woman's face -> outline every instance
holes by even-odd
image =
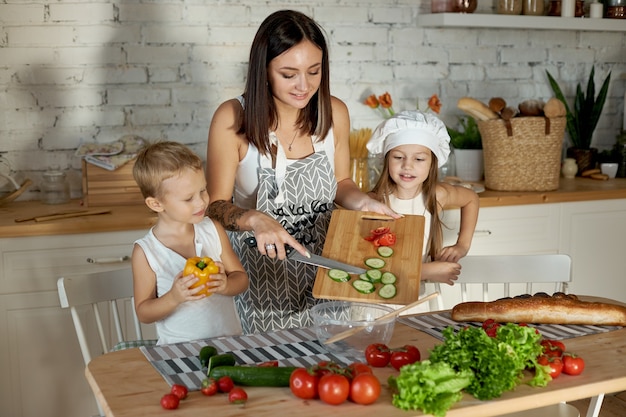
[[[322,74],[322,50],[310,41],[305,40],[287,50],[269,63],[268,76],[273,95],[278,105],[282,104],[299,109],[304,109],[320,86]]]
[[[396,197],[407,199],[411,198],[418,194],[422,185],[429,175],[431,165],[433,161],[431,150],[425,146],[412,144],[398,146],[389,151],[388,158],[389,175],[397,186]]]

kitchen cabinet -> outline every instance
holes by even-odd
[[[481,208],[477,225],[469,255],[502,255],[552,253],[566,253],[572,258],[572,280],[568,288],[569,293],[606,297],[626,302],[626,281],[623,276],[626,269],[626,246],[623,241],[626,234],[626,199],[615,199],[545,204],[536,204]],[[459,209],[444,210],[444,221],[449,228],[444,228],[444,245],[454,244],[459,228]],[[455,290],[443,287],[444,300],[446,292]]]
[[[625,32],[626,28],[622,19],[609,19],[569,18],[550,16],[536,16],[489,14],[440,13],[433,14],[422,14],[417,17],[417,24],[421,27],[452,27],[475,28],[516,29],[551,30],[596,31],[610,31]]]
[[[131,254],[133,241],[145,234],[145,230],[30,237],[13,237],[0,239],[0,351],[0,415],[15,417],[37,416],[42,417],[81,417],[98,414],[95,400],[84,376],[84,365],[69,310],[61,309],[56,286],[57,278],[66,274],[82,272],[110,270],[128,266],[129,261],[123,259]],[[129,302],[122,313],[128,326],[132,326],[132,306]],[[144,338],[157,338],[152,326],[144,326]]]

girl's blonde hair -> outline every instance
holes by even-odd
[[[439,213],[442,208],[437,201],[436,188],[438,181],[438,159],[431,150],[432,160],[429,173],[427,178],[422,185],[422,194],[426,209],[431,215],[431,223],[427,254],[432,259],[436,259],[436,256],[441,252],[443,245],[443,224],[440,218]],[[389,200],[388,196],[393,194],[396,190],[397,186],[389,174],[389,159],[390,151],[385,156],[382,174],[372,190],[378,200],[383,202],[389,206]]]
[[[179,174],[185,169],[199,170],[203,170],[203,162],[199,156],[186,146],[180,143],[171,141],[160,141],[144,146],[139,152],[133,170],[133,176],[144,198],[153,197],[159,197],[161,188],[163,181]]]

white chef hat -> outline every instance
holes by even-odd
[[[424,112],[417,110],[409,110],[400,112],[382,122],[374,131],[370,139],[367,144],[367,148],[370,153],[375,154],[383,153],[384,156],[392,149],[398,146],[408,144],[415,144],[424,146],[430,149],[436,156],[438,160],[438,167],[443,166],[447,161],[450,151],[450,138],[445,125],[438,117],[429,112]]]

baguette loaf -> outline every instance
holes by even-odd
[[[491,110],[487,105],[480,101],[476,99],[468,97],[463,97],[458,100],[457,105],[458,108],[463,111],[470,116],[483,121],[497,119],[499,118],[498,114]]]
[[[556,293],[552,296],[542,293],[538,293],[532,296],[527,295],[510,298],[505,298],[490,302],[466,302],[458,304],[452,309],[451,316],[454,321],[470,321],[483,322],[488,319],[492,319],[498,322],[509,323],[565,324],[620,326],[626,326],[626,307],[607,303],[581,301],[575,295],[560,293]]]

